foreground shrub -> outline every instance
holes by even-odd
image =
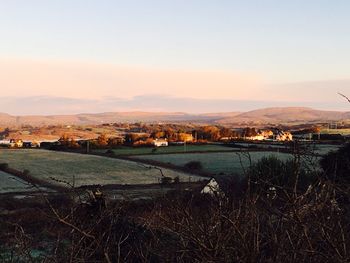
[[[248,171],[248,177],[250,178],[252,189],[259,191],[259,189],[265,191],[271,187],[278,188],[282,188],[288,192],[297,191],[305,191],[311,183],[315,182],[318,176],[316,173],[308,171],[302,167],[302,165],[297,161],[293,159],[283,161],[274,156],[264,157],[256,163],[252,165]]]
[[[343,183],[349,185],[350,183],[350,144],[346,144],[346,145],[342,147],[337,151],[333,151],[329,153],[321,159],[320,164],[324,172],[323,175],[325,179],[331,180],[337,183]]]

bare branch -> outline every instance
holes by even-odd
[[[345,95],[341,93],[338,92],[339,95],[343,97],[350,103],[350,99]]]

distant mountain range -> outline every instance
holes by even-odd
[[[332,111],[315,110],[315,109],[303,107],[279,107],[277,108],[268,108],[255,110],[246,112],[233,116],[228,116],[221,119],[217,120],[217,122],[222,124],[235,123],[250,123],[250,122],[266,124],[269,123],[275,124],[282,123],[307,123],[326,122],[333,121],[346,120],[350,119],[350,112]]]
[[[35,126],[60,124],[63,125],[73,125],[96,124],[119,122],[187,122],[200,123],[223,124],[251,124],[249,125],[278,124],[312,123],[345,120],[350,120],[350,112],[332,111],[325,111],[302,107],[281,107],[277,108],[267,108],[244,112],[209,113],[205,114],[191,114],[179,112],[114,112],[91,114],[59,115],[39,116],[41,115],[21,116],[15,116],[4,113],[0,113],[0,126],[6,126],[31,125]]]

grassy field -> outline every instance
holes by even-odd
[[[15,178],[15,177],[11,175],[0,171],[0,193],[20,192],[22,192],[31,191],[36,190],[31,187],[28,187],[25,182],[18,178]]]
[[[325,129],[321,130],[321,134],[337,134],[346,135],[350,135],[350,129],[346,128],[342,129]]]
[[[120,146],[119,148],[113,149],[113,152],[117,155],[132,155],[153,154],[164,154],[173,153],[196,152],[200,152],[223,151],[230,151],[234,150],[234,148],[225,146],[217,145],[191,145],[189,144],[185,146],[173,146],[153,148],[154,147],[134,147]],[[94,150],[94,152],[100,153],[104,153],[108,150],[102,149],[96,149],[98,150]]]
[[[224,152],[220,153],[210,153],[190,154],[152,155],[146,155],[134,156],[133,158],[137,159],[137,158],[149,160],[153,160],[158,161],[164,163],[169,163],[180,166],[184,166],[187,162],[192,161],[197,161],[201,162],[203,166],[203,170],[212,174],[224,174],[228,175],[233,174],[242,174],[245,168],[249,167],[249,159],[245,157],[245,155],[236,153],[228,152]],[[256,162],[264,156],[275,156],[282,160],[286,160],[293,157],[291,154],[272,152],[250,152],[250,155],[252,162]],[[241,155],[241,161],[239,160]]]
[[[341,147],[340,145],[322,144],[317,144],[314,146],[310,146],[310,149],[315,152],[314,153],[322,155],[324,155],[330,152],[331,151],[336,151]]]
[[[250,143],[240,142],[235,144],[236,147],[232,147],[223,145],[186,145],[186,149],[184,146],[175,146],[161,147],[157,148],[149,147],[133,147],[121,146],[118,148],[112,150],[117,155],[123,156],[146,155],[150,154],[154,155],[184,153],[189,153],[222,152],[226,152],[235,151],[239,150],[239,147],[246,148],[252,146],[264,149],[269,152],[269,148],[276,149],[286,149],[285,145],[272,144],[266,143],[259,143],[261,144],[254,143]],[[337,150],[340,146],[336,145],[314,144],[316,145],[310,145],[310,149],[314,149],[314,153],[321,154],[325,154],[332,150]],[[95,153],[104,153],[108,150],[104,149],[97,149],[92,151]]]
[[[0,163],[8,163],[10,167],[20,170],[26,169],[30,171],[30,175],[54,183],[50,177],[60,180],[64,180],[72,183],[75,176],[75,186],[95,184],[142,184],[157,183],[161,173],[155,169],[149,169],[135,162],[126,161],[103,157],[70,153],[48,151],[44,150],[20,149],[8,150],[10,149],[0,149]],[[162,169],[165,176],[174,177],[179,176],[181,181],[188,181],[189,175],[187,174],[167,169]],[[195,179],[192,175],[191,180]]]

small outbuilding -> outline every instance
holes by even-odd
[[[153,141],[153,145],[157,147],[161,147],[168,146],[168,141],[165,139],[156,139]]]
[[[202,189],[200,193],[203,194],[208,194],[214,197],[221,197],[225,196],[224,192],[220,189],[219,183],[214,179],[216,178],[211,178],[207,183]]]

